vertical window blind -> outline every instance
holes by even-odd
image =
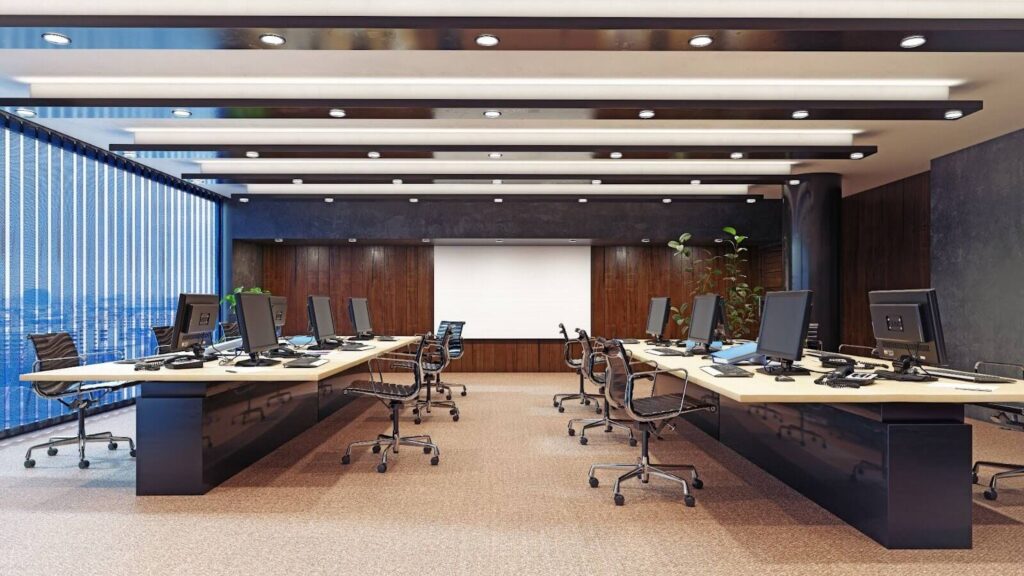
[[[151,326],[171,325],[179,292],[212,293],[217,291],[218,203],[175,186],[170,178],[154,178],[131,166],[104,160],[78,146],[14,126],[0,118],[0,363],[0,437],[68,413],[59,403],[36,397],[29,383],[18,382],[19,375],[32,369],[34,355],[27,334],[67,331],[90,362],[114,359],[116,351],[131,357],[152,353],[156,345]],[[107,404],[133,397],[133,387],[107,397]]]

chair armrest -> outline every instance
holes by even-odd
[[[126,358],[124,350],[109,349],[107,350],[99,350],[91,352],[81,353],[75,356],[61,357],[57,358],[37,359],[32,363],[32,372],[39,372],[39,366],[44,363],[55,362],[65,360],[77,360],[82,366],[90,363],[86,360],[91,357],[102,356],[113,356],[118,360]]]
[[[665,373],[674,373],[683,372],[684,385],[680,400],[680,405],[677,412],[682,413],[686,406],[686,393],[689,379],[688,370],[683,368],[673,369],[655,368],[657,369],[641,372],[635,372],[631,374],[628,380],[628,398],[629,404],[631,407],[634,396],[636,380],[650,380],[653,382],[652,389],[652,396],[657,383],[657,375]]]

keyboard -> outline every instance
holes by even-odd
[[[925,371],[930,375],[939,377],[978,383],[1008,384],[1016,382],[1014,380],[1002,377],[992,375],[962,371],[938,367],[926,367]]]
[[[628,338],[626,339],[621,339],[622,344],[638,344],[640,343],[638,339]]]
[[[679,349],[669,348],[659,347],[661,348],[653,348],[646,350],[646,352],[661,356],[686,356],[685,351]]]
[[[117,364],[132,364],[152,362],[160,360],[171,360],[179,358],[194,358],[194,355],[190,354],[174,353],[167,353],[169,354],[164,354],[128,359],[118,360],[114,362]]]
[[[327,363],[327,359],[320,357],[302,357],[284,364],[284,367],[289,368],[309,368],[321,366]]]
[[[753,373],[738,366],[730,364],[714,364],[710,365],[702,366],[699,368],[704,372],[715,377],[722,377],[726,378],[739,377],[752,377]]]
[[[931,382],[937,379],[933,376],[922,374],[912,373],[906,374],[885,370],[879,369],[874,371],[879,379],[899,381],[916,382]]]

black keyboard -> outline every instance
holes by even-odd
[[[630,338],[626,338],[628,339],[621,339],[622,344],[639,344],[639,340]]]
[[[661,356],[687,356],[686,352],[680,349],[660,347],[658,348],[651,348],[646,351]]]
[[[913,382],[931,382],[938,379],[933,376],[923,374],[909,373],[911,374],[900,373],[879,369],[873,373],[877,374],[879,379]]]
[[[314,357],[302,357],[284,364],[284,367],[289,368],[308,368],[320,366],[326,363],[326,359],[318,356]]]
[[[728,378],[733,377],[752,377],[753,373],[738,366],[730,364],[717,363],[711,365],[701,366],[702,371],[716,377],[724,377]]]

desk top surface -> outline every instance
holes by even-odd
[[[733,378],[715,377],[701,370],[701,366],[711,365],[711,361],[699,357],[661,356],[647,352],[652,346],[644,344],[626,345],[636,359],[656,362],[661,369],[687,369],[691,381],[707,389],[739,402],[750,403],[770,402],[781,403],[945,403],[1024,402],[1024,381],[1016,381],[1011,384],[982,384],[942,378],[935,382],[907,382],[878,380],[873,384],[859,388],[834,388],[813,383],[820,374],[814,373],[808,376],[793,376],[794,382],[776,382],[773,376],[756,373],[750,378]],[[816,358],[805,356],[801,363],[812,370],[827,371]],[[963,390],[957,388],[992,388],[985,392]],[[753,373],[755,366],[742,366]],[[879,360],[864,358],[870,362]]]
[[[151,382],[219,382],[242,381],[302,381],[321,380],[353,367],[360,365],[377,356],[399,350],[418,341],[418,337],[402,336],[391,342],[375,341],[365,342],[374,348],[363,351],[333,351],[323,356],[328,362],[322,366],[307,368],[285,368],[284,364],[293,359],[282,359],[280,364],[267,367],[239,367],[232,365],[219,365],[217,361],[207,362],[203,368],[174,370],[165,368],[155,371],[135,371],[133,364],[119,364],[114,362],[100,363],[69,368],[23,374],[19,377],[23,381],[105,381],[128,382],[142,381]]]

